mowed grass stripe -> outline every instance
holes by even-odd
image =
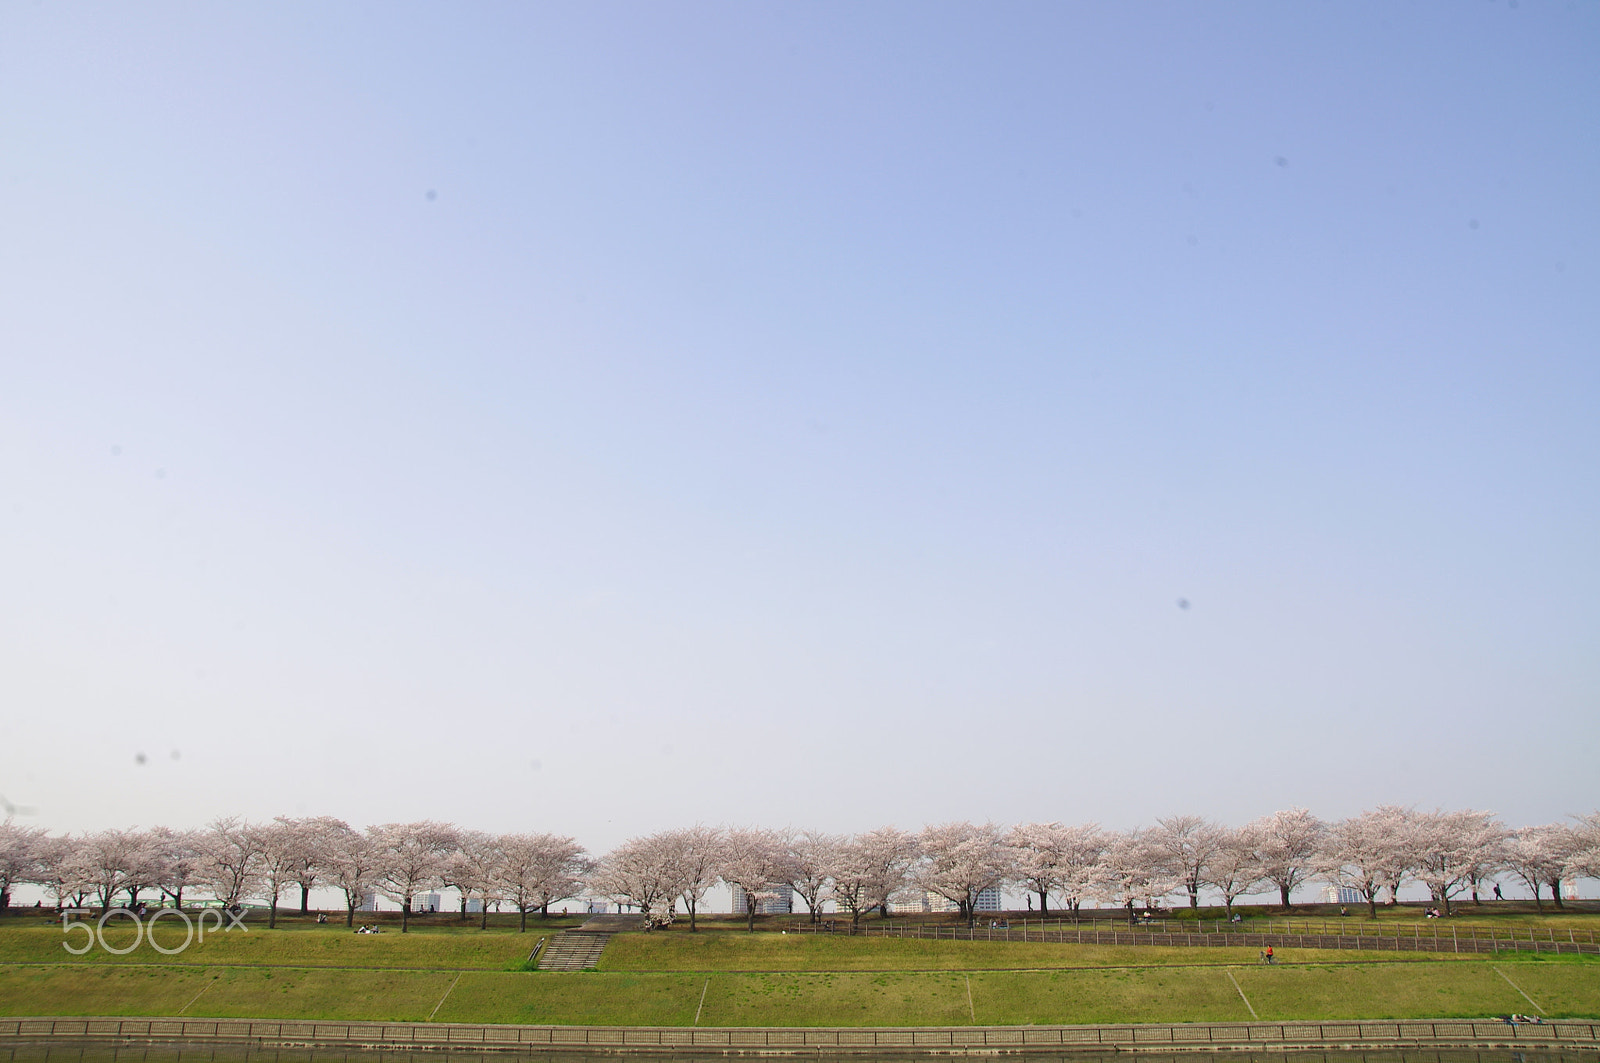
[[[1225,966],[1256,963],[1258,948],[1143,946],[1104,946],[1050,943],[943,941],[870,937],[715,933],[693,934],[620,934],[608,945],[598,965],[601,971],[772,972],[1047,970],[1082,967]],[[1301,949],[1279,949],[1280,962],[1380,963],[1391,964],[1450,961],[1473,962],[1472,954],[1388,953]]]
[[[444,1022],[580,1025],[691,1026],[704,979],[693,975],[652,973],[602,974],[590,972],[535,972],[519,974],[466,973],[434,1020]]]
[[[476,935],[435,933],[357,935],[342,927],[292,931],[271,931],[260,928],[224,932],[208,931],[203,940],[192,938],[187,949],[168,957],[151,946],[148,936],[126,955],[116,955],[96,946],[78,957],[65,950],[64,942],[80,949],[87,939],[79,929],[65,937],[59,925],[52,927],[8,927],[0,932],[0,964],[29,963],[84,965],[159,964],[213,966],[339,967],[357,969],[401,969],[503,970],[524,960],[546,933],[485,933]],[[165,949],[177,949],[186,941],[183,926],[168,918],[155,928],[156,940]],[[107,923],[104,933],[107,945],[121,949],[138,941],[129,924],[121,919]]]
[[[704,990],[699,1026],[857,1026],[1055,1024],[1192,1021],[1246,1021],[1250,1018],[1225,969],[1203,967],[973,972],[970,1013],[964,973],[946,972],[717,973],[709,976],[686,973],[468,972],[445,998],[453,973],[424,971],[357,972],[316,968],[211,970],[101,967],[0,968],[0,1013],[11,1015],[172,1015],[193,999],[188,1015],[211,1017],[423,1021],[436,1006],[435,1021],[575,1025],[690,1026]],[[1520,997],[1486,965],[1412,964],[1231,968],[1263,1021],[1375,1018],[1480,1017],[1520,1010]],[[1530,971],[1552,1017],[1594,1017],[1600,997],[1600,965],[1551,965]]]
[[[194,1018],[259,1018],[424,1021],[455,975],[442,972],[407,971],[367,972],[305,968],[267,970],[238,968],[212,970],[104,967],[75,968],[12,967],[0,970],[0,1015],[49,1015],[154,1016],[183,1014]]]

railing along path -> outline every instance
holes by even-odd
[[[479,1025],[475,1024],[125,1018],[0,1018],[0,1044],[60,1041],[111,1043],[189,1043],[222,1042],[270,1047],[333,1046],[370,1048],[623,1049],[693,1048],[724,1053],[763,1050],[771,1053],[894,1049],[945,1054],[955,1051],[1020,1052],[1065,1048],[1188,1047],[1398,1047],[1432,1045],[1492,1047],[1591,1047],[1600,1044],[1600,1022],[1566,1021],[1518,1025],[1489,1020],[1431,1020],[1184,1024],[1118,1024],[1083,1026],[866,1028],[744,1028]]]
[[[787,926],[787,933],[833,933],[930,939],[1066,943],[1108,945],[1143,945],[1213,947],[1260,947],[1468,953],[1528,952],[1600,954],[1600,942],[1594,930],[1458,926],[1443,918],[1424,924],[1363,924],[1355,921],[1253,921],[1242,924],[1219,921],[1186,923],[1161,919],[1132,925],[1097,918],[1087,924],[1064,920],[1018,920],[967,927],[885,922],[852,927],[848,922],[835,919]]]

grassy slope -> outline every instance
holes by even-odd
[[[260,927],[219,933],[209,930],[203,942],[197,939],[178,955],[164,956],[145,942],[123,957],[95,948],[78,957],[63,949],[64,941],[80,948],[86,939],[79,930],[64,938],[61,927],[15,926],[0,928],[0,963],[39,963],[81,965],[121,964],[335,966],[370,968],[467,969],[503,970],[525,959],[544,934],[487,933],[467,934],[425,932],[357,935],[341,926],[311,930],[269,931]],[[136,941],[130,927],[112,922],[105,927],[107,944],[122,949]],[[171,926],[157,924],[158,944],[167,949],[178,949],[185,937],[182,925]]]
[[[1407,953],[1344,953],[1280,950],[1281,966],[1260,968],[1254,950],[1082,946],[706,932],[619,936],[607,950],[600,972],[569,974],[515,971],[539,935],[498,932],[353,935],[339,926],[213,935],[178,956],[163,957],[145,945],[123,959],[96,950],[81,958],[63,952],[60,927],[0,926],[0,1014],[72,1014],[375,1019],[568,1024],[692,1025],[733,1026],[1021,1024],[1162,1021],[1237,1021],[1251,1019],[1240,989],[1262,1020],[1476,1016],[1534,1010],[1524,992],[1551,1016],[1595,1016],[1600,1010],[1600,963],[1586,958],[1429,956]]]

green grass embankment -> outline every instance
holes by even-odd
[[[597,972],[560,973],[517,970],[541,935],[499,931],[358,935],[338,926],[209,934],[178,955],[164,956],[145,942],[126,957],[95,950],[78,958],[63,951],[60,927],[0,925],[0,1015],[175,1015],[213,1017],[670,1026],[866,1026],[1481,1017],[1511,1012],[1591,1018],[1600,1013],[1600,959],[1571,956],[1366,953],[1284,949],[1277,967],[1260,967],[1255,949],[1107,946],[742,933],[729,929],[619,935],[608,948]],[[162,926],[156,939],[170,949],[183,940],[182,929]],[[132,936],[110,924],[105,933],[114,948],[131,944]]]

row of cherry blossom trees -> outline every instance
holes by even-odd
[[[307,912],[312,888],[338,889],[346,903],[348,926],[365,897],[378,891],[401,903],[403,930],[408,928],[414,897],[440,886],[460,890],[464,918],[468,899],[509,904],[520,913],[524,931],[527,913],[578,893],[592,864],[573,838],[547,834],[488,834],[430,821],[374,826],[359,831],[332,817],[280,818],[263,825],[228,816],[193,831],[112,829],[73,836],[56,836],[8,822],[0,826],[0,908],[9,904],[12,885],[25,882],[43,887],[61,907],[93,901],[107,909],[120,898],[134,908],[146,897],[182,906],[185,891],[198,889],[226,906],[257,898],[268,901],[270,926],[275,926],[280,899],[298,889],[300,912]]]
[[[17,882],[41,885],[61,904],[159,898],[181,906],[185,890],[200,889],[224,905],[264,898],[274,926],[280,899],[297,889],[302,913],[314,887],[338,889],[346,900],[348,925],[365,896],[380,891],[400,904],[404,931],[416,896],[440,887],[459,891],[463,919],[472,898],[482,906],[508,905],[522,915],[575,896],[602,897],[637,908],[659,926],[684,910],[694,931],[705,895],[720,882],[744,896],[749,928],[762,901],[794,892],[815,918],[827,902],[853,920],[924,892],[946,899],[970,922],[983,892],[1011,885],[1037,897],[1042,915],[1055,903],[1076,911],[1085,900],[1134,909],[1177,894],[1197,908],[1203,892],[1216,896],[1230,913],[1238,898],[1274,888],[1287,909],[1293,890],[1317,881],[1355,889],[1374,915],[1381,899],[1394,904],[1403,885],[1421,883],[1448,915],[1452,900],[1470,889],[1473,898],[1501,875],[1521,880],[1542,906],[1545,890],[1559,907],[1563,879],[1600,876],[1600,811],[1567,823],[1510,829],[1488,812],[1380,807],[1340,821],[1324,822],[1304,809],[1287,809],[1234,828],[1190,814],[1165,818],[1146,828],[1114,832],[1092,824],[1031,823],[1009,827],[961,822],[933,825],[913,833],[886,826],[855,835],[696,825],[630,839],[596,862],[570,837],[547,834],[488,834],[430,821],[355,829],[332,817],[281,818],[263,825],[225,817],[198,831],[108,830],[61,838],[8,822],[0,826],[0,908]]]

